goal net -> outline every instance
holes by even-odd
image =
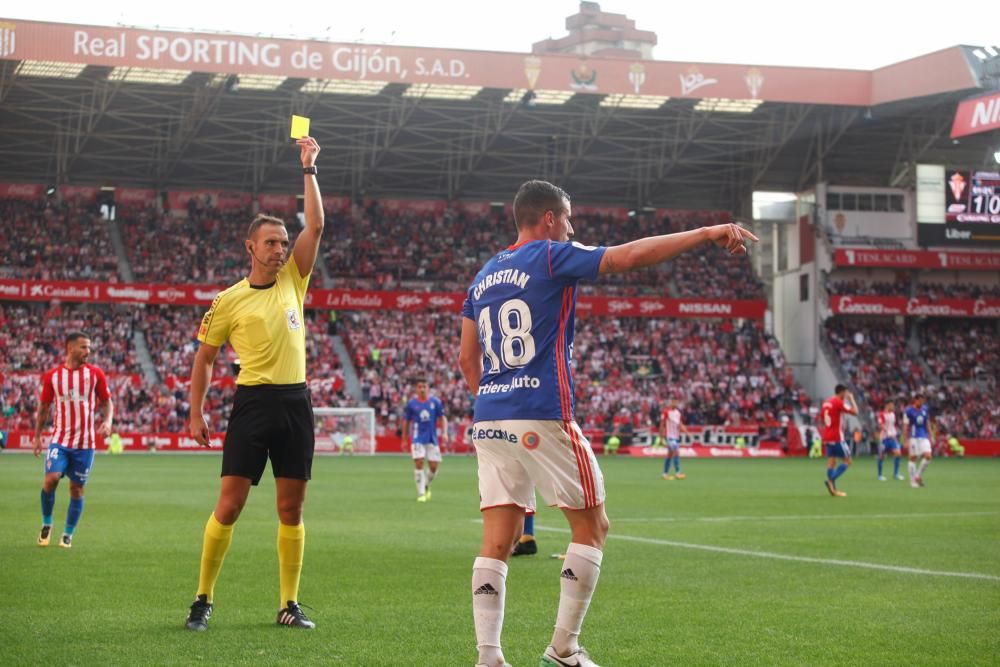
[[[373,408],[367,407],[338,408],[330,407],[314,407],[315,427],[315,452],[325,454],[370,455],[376,452],[375,412]]]

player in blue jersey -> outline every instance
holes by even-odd
[[[924,486],[923,475],[930,462],[932,455],[931,441],[933,437],[933,433],[928,406],[924,402],[924,396],[916,394],[912,405],[906,408],[904,412],[908,439],[909,469],[910,486],[916,488]],[[919,466],[917,462],[920,458]]]
[[[435,396],[428,394],[428,384],[426,378],[417,378],[415,382],[416,396],[408,401],[404,411],[404,424],[402,438],[404,451],[410,450],[415,464],[415,481],[417,489],[417,502],[425,502],[431,499],[430,485],[436,475],[441,459],[440,445],[446,443],[447,435],[447,423],[442,402]],[[425,458],[429,466],[424,470]]]
[[[525,512],[534,509],[536,488],[546,503],[560,507],[569,522],[571,538],[560,577],[561,592],[554,634],[541,659],[541,665],[595,666],[577,640],[598,579],[608,527],[603,478],[593,451],[574,419],[574,393],[571,367],[578,280],[653,266],[711,241],[735,255],[746,251],[745,242],[758,240],[750,232],[731,223],[668,235],[651,237],[612,247],[591,247],[572,242],[570,197],[561,189],[545,181],[528,181],[520,187],[513,205],[518,240],[486,262],[467,291],[461,337],[460,365],[469,388],[476,396],[472,437],[477,453],[483,540],[473,567],[472,596],[480,666],[499,667],[505,664],[500,642],[504,611],[507,562],[523,526]]]

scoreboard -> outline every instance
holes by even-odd
[[[1000,171],[993,171],[946,167],[941,165],[918,164],[916,174],[917,239],[920,246],[968,246],[973,247],[1000,246]]]
[[[945,180],[946,222],[969,223],[987,223],[1000,224],[1000,172],[956,170],[945,170]]]

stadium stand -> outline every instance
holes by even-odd
[[[771,425],[778,423],[781,417],[808,406],[808,399],[798,386],[785,384],[783,358],[775,340],[764,332],[758,322],[744,321],[740,326],[729,320],[682,320],[631,318],[585,318],[578,321],[575,345],[577,409],[580,421],[588,427],[610,431],[626,426],[632,430],[658,426],[662,410],[671,399],[680,401],[686,424],[736,425],[749,423]]]
[[[610,318],[579,318],[576,342],[577,397],[581,423],[595,430],[647,429],[656,425],[664,403],[675,396],[683,402],[686,423],[773,425],[796,414],[807,424],[811,399],[787,371],[778,342],[758,322],[709,319]],[[0,317],[10,329],[27,333],[0,341],[5,377],[3,399],[7,428],[31,428],[38,372],[61,361],[60,335],[68,328],[81,327],[95,335],[96,359],[115,369],[113,381],[121,428],[183,433],[188,419],[187,380],[195,347],[194,331],[204,308],[185,306],[113,306],[3,302]],[[998,373],[995,325],[947,320],[929,321],[916,328],[916,340],[887,320],[834,317],[823,328],[843,368],[872,409],[890,397],[906,396],[919,389],[931,394],[943,424],[966,435],[993,436],[998,430],[989,392]],[[338,242],[325,245],[323,259],[336,287],[425,291],[463,291],[482,261],[513,240],[515,233],[510,215],[497,208],[485,215],[447,206],[418,211],[386,207],[375,199],[348,212],[328,211],[329,224],[338,231]],[[382,433],[398,433],[400,408],[414,373],[426,372],[453,419],[467,419],[472,401],[460,375],[450,362],[457,333],[453,312],[344,312],[340,319],[342,335],[360,383],[364,402],[375,409]],[[184,210],[163,213],[146,206],[120,207],[117,216],[129,265],[136,281],[224,286],[241,278],[247,265],[240,246],[250,209],[221,210],[193,198]],[[14,251],[3,277],[119,281],[117,258],[107,226],[90,206],[58,203],[48,197],[34,201],[0,200],[4,239]],[[581,293],[629,296],[656,294],[709,299],[764,299],[764,289],[746,257],[730,257],[707,247],[656,269],[581,284]],[[577,240],[590,244],[616,244],[643,235],[674,232],[732,219],[725,212],[671,211],[669,215],[584,213],[573,217]],[[982,282],[941,282],[906,272],[867,278],[840,271],[827,275],[824,283],[829,295],[914,296],[969,299],[1000,296],[1000,286]],[[324,311],[306,313],[314,404],[341,407],[355,402],[345,394],[344,376]],[[222,350],[206,406],[215,429],[224,430],[237,368],[230,349]],[[161,382],[152,384],[143,379],[130,342],[134,328],[142,332]]]
[[[0,278],[28,278],[48,280],[118,280],[117,259],[106,224],[95,211],[69,203],[59,203],[47,197],[39,200],[0,199],[0,245],[5,248],[6,257],[0,268]]]
[[[254,217],[249,210],[222,213],[216,208],[191,206],[187,211],[181,211],[178,215],[158,213],[155,209],[140,209],[127,212],[118,216],[128,254],[129,262],[136,280],[140,282],[187,283],[210,285],[226,285],[234,283],[242,277],[247,264],[242,242],[246,235],[247,223]]]
[[[447,362],[458,358],[453,346],[461,330],[458,315],[450,312],[412,313],[386,311],[382,312],[353,312],[344,317],[342,331],[361,384],[362,398],[374,410],[381,426],[391,432],[400,429],[401,411],[412,390],[413,379],[418,376],[426,376],[432,392],[442,401],[449,416],[467,415],[471,407],[471,396],[455,363]]]

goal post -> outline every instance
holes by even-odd
[[[374,409],[369,407],[314,407],[315,435],[315,452],[324,454],[371,455],[376,452],[377,446]]]

